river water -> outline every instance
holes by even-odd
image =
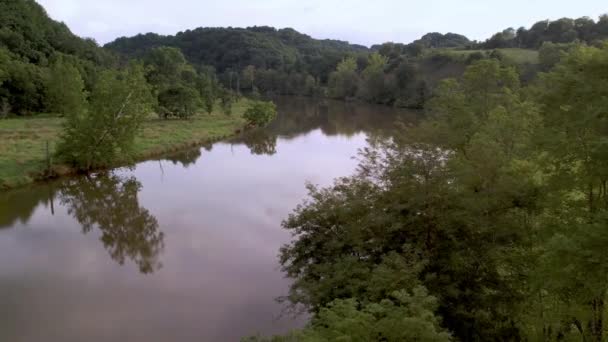
[[[285,306],[276,302],[276,298],[287,293],[289,282],[281,273],[277,256],[280,246],[290,240],[290,234],[280,228],[281,221],[306,197],[306,182],[328,186],[334,178],[351,174],[356,169],[356,151],[366,146],[368,136],[386,135],[395,122],[415,120],[415,114],[384,107],[296,98],[279,98],[277,102],[280,116],[268,128],[226,141],[138,164],[132,169],[118,169],[102,174],[64,179],[0,194],[0,341],[238,341],[241,337],[259,333],[265,335],[283,333],[303,325],[305,317],[294,318],[283,313]]]

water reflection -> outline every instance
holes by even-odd
[[[184,168],[188,168],[190,166],[195,164],[197,160],[201,157],[202,151],[198,148],[194,149],[191,149],[174,154],[171,155],[163,159],[170,161],[175,165],[181,164]]]
[[[270,133],[262,129],[258,129],[247,133],[240,139],[236,141],[242,143],[249,148],[251,154],[256,155],[273,155],[277,152],[276,148],[277,142],[277,135]]]
[[[139,164],[133,169],[86,177],[70,178],[0,194],[0,229],[0,238],[0,277],[5,300],[0,307],[0,328],[0,341],[157,341],[238,341],[240,337],[260,333],[264,335],[282,334],[303,324],[305,320],[276,319],[284,308],[273,299],[286,293],[289,282],[280,271],[276,254],[281,245],[290,241],[290,234],[280,228],[280,223],[306,196],[305,182],[328,186],[335,178],[351,174],[357,166],[352,158],[358,150],[367,146],[367,139],[389,134],[396,120],[414,121],[416,114],[384,107],[296,98],[277,98],[279,117],[265,129],[249,132],[229,141],[182,151]],[[155,274],[142,277],[138,271]],[[56,315],[59,306],[63,314]]]
[[[195,164],[202,155],[202,149],[208,152],[212,152],[213,146],[211,143],[208,143],[203,145],[169,154],[160,160],[166,160],[171,162],[175,165],[180,165],[187,168]]]
[[[35,210],[39,205],[43,205],[48,208],[54,209],[53,206],[54,190],[50,184],[43,184],[12,191],[0,194],[0,229],[13,227],[18,223],[25,224],[29,221]]]
[[[276,102],[279,112],[278,117],[266,128],[247,132],[231,140],[232,144],[245,144],[253,155],[274,155],[277,151],[277,139],[293,140],[314,130],[318,129],[326,136],[343,136],[349,138],[364,131],[371,138],[394,134],[396,120],[411,123],[417,120],[418,113],[410,111],[400,110],[388,107],[357,103],[350,103],[341,101],[323,100],[312,101],[308,98],[278,97],[272,100]]]
[[[97,227],[101,233],[101,241],[113,260],[123,265],[127,258],[137,264],[141,272],[147,274],[159,269],[162,265],[158,258],[164,247],[164,233],[160,231],[157,219],[146,209],[140,206],[137,195],[143,185],[133,177],[122,177],[112,173],[101,174],[71,179],[62,183],[59,196],[62,205],[66,206],[69,213],[81,224],[83,233],[87,234]]]

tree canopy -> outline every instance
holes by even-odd
[[[145,117],[151,113],[153,101],[151,90],[145,78],[142,66],[135,64],[125,71],[118,71],[110,70],[102,72],[91,94],[89,107],[83,112],[72,112],[67,118],[63,135],[57,153],[66,162],[82,170],[86,171],[97,168],[113,166],[117,161],[129,161],[130,154],[134,139]]]
[[[275,341],[320,341],[341,339],[391,341],[414,340],[573,340],[602,341],[606,339],[605,316],[608,285],[605,278],[605,227],[608,222],[606,131],[608,45],[599,47],[574,46],[549,73],[543,74],[533,86],[521,87],[516,69],[495,59],[477,61],[468,67],[461,79],[444,79],[429,104],[426,119],[418,127],[397,127],[393,138],[371,140],[371,146],[361,152],[359,169],[353,176],[341,178],[328,188],[309,187],[309,198],[282,223],[293,235],[293,240],[282,248],[279,257],[285,273],[294,280],[284,301],[313,314],[309,326]],[[427,311],[407,311],[413,302],[402,303],[399,319],[384,327],[396,294],[426,294]],[[403,334],[431,334],[427,335],[393,335],[390,327]],[[410,317],[418,322],[414,327],[405,325]]]
[[[556,43],[571,43],[577,41],[589,44],[596,44],[608,38],[608,15],[601,15],[597,21],[587,17],[582,17],[577,19],[565,18],[558,19],[553,21],[547,20],[537,22],[528,29],[524,27],[517,29],[509,28],[497,33],[480,45],[489,49],[511,47],[539,49],[545,42]]]

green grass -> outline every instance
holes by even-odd
[[[500,48],[502,49],[495,49],[500,52],[508,59],[517,64],[539,64],[539,54],[537,50],[514,48]],[[489,53],[493,50],[467,50],[445,49],[437,49],[444,53],[450,54],[456,56],[461,56],[465,58],[469,55],[476,52]]]
[[[25,185],[44,178],[46,167],[46,142],[50,147],[50,153],[53,154],[61,132],[63,119],[57,117],[39,116],[24,118],[12,118],[0,120],[0,184],[0,188],[13,188]],[[242,100],[233,105],[233,114],[228,116],[217,110],[210,114],[199,114],[188,120],[179,120],[175,119],[163,120],[152,117],[145,122],[142,130],[135,142],[135,159],[140,160],[164,154],[195,145],[220,139],[232,135],[244,126],[245,122],[242,116],[247,106],[248,100]],[[59,174],[66,174],[72,172],[68,166],[54,164],[53,169]]]

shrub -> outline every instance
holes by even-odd
[[[262,127],[266,125],[270,122],[276,117],[277,113],[276,107],[273,102],[259,101],[255,101],[246,111],[244,114],[244,118],[246,119],[249,126]]]

